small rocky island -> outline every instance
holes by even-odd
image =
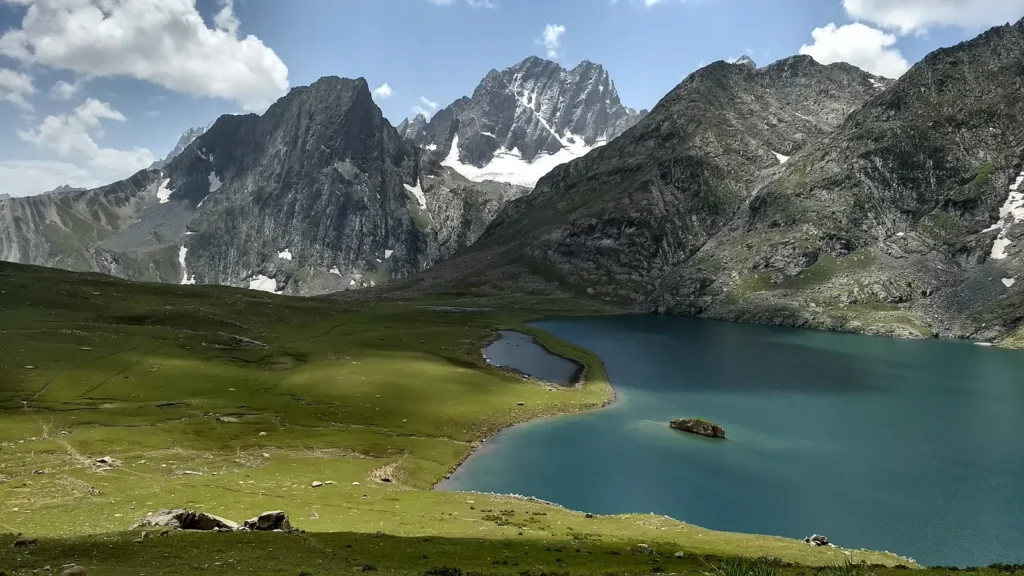
[[[685,418],[670,421],[670,427],[681,431],[713,438],[725,439],[725,430],[720,426],[702,419]]]

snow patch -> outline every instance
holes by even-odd
[[[885,85],[881,82],[873,78],[870,81],[874,87],[880,89],[884,89]]]
[[[419,179],[414,187],[403,183],[403,186],[411,193],[415,196],[418,202],[421,209],[426,210],[427,208],[427,204],[425,196],[420,185]]]
[[[1001,260],[1007,257],[1006,249],[1013,243],[1007,236],[1011,225],[1017,222],[1024,222],[1024,192],[1020,189],[1024,181],[1024,170],[1013,183],[1009,188],[1010,192],[1008,198],[1000,210],[1000,219],[997,223],[985,230],[988,231],[999,230],[1000,232],[993,244],[991,255],[992,259]]]
[[[493,133],[489,132],[485,132],[481,131],[480,134],[486,136],[488,136],[492,138],[496,138],[496,137]]]
[[[330,274],[332,274],[340,276],[342,275],[339,269],[335,266],[336,267],[332,267],[329,271]]]
[[[1005,278],[1001,280],[1003,281],[1002,282],[1007,288],[1011,288],[1016,282],[1017,281],[1013,278]]]
[[[163,180],[158,189],[157,194],[158,199],[161,204],[169,202],[169,197],[173,192],[168,186],[170,179],[168,178]]]
[[[210,185],[209,192],[212,193],[216,191],[221,187],[222,183],[216,175],[215,171],[211,171],[208,176],[208,180]]]
[[[186,263],[187,248],[185,246],[181,246],[179,250],[179,262],[183,271],[183,277],[180,283],[182,285],[194,285],[196,284],[194,275],[190,278],[187,272]]]
[[[253,290],[262,291],[274,294],[282,294],[282,291],[277,291],[277,284],[276,280],[267,277],[263,275],[256,275],[250,279],[248,289]]]
[[[785,164],[790,158],[790,156],[786,156],[777,152],[771,152],[775,155],[778,160],[780,164]]]
[[[281,252],[278,253],[278,258],[285,260],[291,261],[293,258],[292,254],[289,249],[286,249]]]
[[[427,150],[432,152],[437,150],[438,146],[437,145],[432,143],[424,147]]]
[[[531,162],[525,160],[517,147],[511,150],[503,147],[495,152],[493,159],[482,168],[460,162],[458,146],[459,141],[457,134],[453,140],[451,149],[447,157],[442,162],[442,166],[448,166],[472,182],[495,181],[534,188],[538,181],[556,167],[583,156],[606,143],[603,139],[588,147],[580,136],[572,136],[573,142],[565,142],[560,138],[564,147],[553,155],[545,153],[538,156]]]
[[[394,252],[394,250],[388,249],[386,249],[385,252],[385,259],[389,259]]]

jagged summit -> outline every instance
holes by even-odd
[[[755,61],[750,57],[745,55],[732,62],[735,65],[747,66],[755,69],[758,67]]]
[[[624,106],[608,73],[601,65],[585,60],[569,70],[550,60],[532,56],[509,68],[489,71],[470,97],[462,98],[440,111],[421,129],[415,119],[401,124],[399,131],[471,181],[493,180],[533,187],[539,178],[558,165],[581,156],[613,139],[635,124],[645,113]]]

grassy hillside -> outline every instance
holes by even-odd
[[[238,566],[274,566],[273,573],[335,574],[369,563],[417,574],[443,559],[467,569],[520,573],[524,568],[590,570],[597,564],[612,570],[650,570],[652,557],[624,552],[643,542],[666,554],[773,556],[800,564],[823,565],[844,558],[844,552],[777,538],[717,533],[654,516],[595,517],[513,497],[435,492],[431,488],[485,438],[510,425],[537,417],[598,408],[613,396],[599,361],[589,353],[540,334],[547,347],[588,365],[588,381],[579,389],[561,389],[493,369],[480,360],[479,348],[499,328],[527,329],[522,322],[545,315],[606,312],[576,300],[538,299],[373,303],[371,294],[355,301],[291,298],[221,287],[184,287],[130,283],[106,277],[0,263],[0,510],[0,531],[42,538],[38,549],[0,548],[0,568],[13,573],[74,562],[102,567],[107,574],[174,574],[202,570],[203,574],[238,573]],[[268,510],[283,509],[306,535],[184,534],[136,543],[129,527],[149,511],[177,507],[193,508],[240,521]],[[863,552],[856,557],[873,563],[899,563],[896,557]],[[432,305],[472,306],[474,311],[437,311]],[[121,464],[111,469],[95,461],[112,457]],[[194,549],[184,563],[167,561]]]

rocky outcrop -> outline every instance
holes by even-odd
[[[151,527],[158,527],[182,530],[211,531],[237,531],[239,527],[238,523],[206,513],[183,509],[174,510],[164,510],[147,515],[132,527],[133,529]]]
[[[804,539],[804,541],[812,546],[817,547],[827,546],[834,547],[826,536],[815,534],[811,536]]]
[[[281,511],[271,511],[262,513],[257,517],[245,521],[243,525],[243,530],[256,531],[281,531],[288,532],[293,530],[288,515]]]
[[[425,118],[419,117],[401,124],[398,131],[412,139],[428,154],[475,182],[490,180],[531,187],[545,174],[557,165],[581,156],[617,137],[646,114],[624,106],[606,70],[598,64],[585,61],[569,71],[550,61],[532,57],[508,69],[490,71],[470,97],[463,98],[438,112],[424,125]]]
[[[930,54],[897,81],[890,82],[843,64],[823,66],[802,55],[764,67],[718,62],[691,74],[634,127],[607,145],[548,174],[531,194],[508,204],[473,247],[409,285],[411,290],[442,290],[454,285],[491,290],[552,290],[590,294],[643,311],[693,315],[731,320],[914,337],[948,336],[998,340],[1024,327],[1024,154],[1024,102],[1019,71],[1024,67],[1024,24],[995,28],[971,41]]]
[[[725,439],[725,430],[720,426],[702,419],[685,418],[673,420],[669,424],[671,428],[678,430],[711,438]]]

